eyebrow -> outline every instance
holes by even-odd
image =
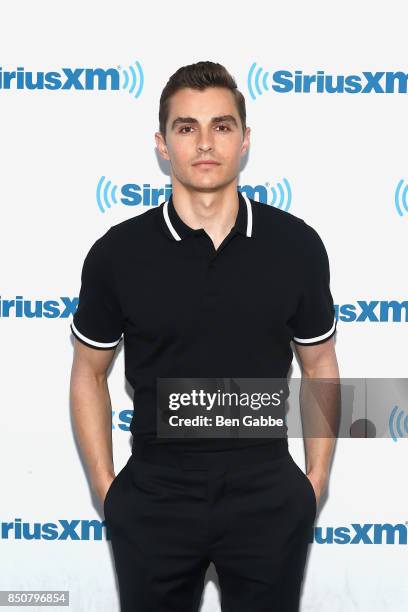
[[[198,119],[191,117],[181,117],[179,116],[172,122],[171,127],[172,131],[178,124],[184,123],[189,124],[198,124]],[[232,122],[237,128],[238,126],[237,121],[233,115],[222,115],[220,116],[212,117],[211,120],[212,123],[227,122]]]

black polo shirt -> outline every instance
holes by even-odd
[[[158,206],[113,226],[92,245],[83,262],[78,306],[70,328],[78,340],[95,349],[111,349],[124,340],[126,378],[134,390],[134,412],[130,427],[134,439],[164,443],[169,439],[156,438],[156,377],[229,377],[286,378],[293,356],[290,341],[307,346],[321,344],[336,332],[336,321],[330,286],[329,260],[323,243],[316,231],[299,217],[272,206],[260,203],[238,191],[239,207],[235,225],[217,249],[204,229],[191,229],[177,214],[172,197]],[[204,439],[189,441],[213,447],[245,446],[274,440],[242,439]]]

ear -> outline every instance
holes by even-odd
[[[161,132],[157,132],[156,131],[155,136],[156,145],[160,155],[163,159],[170,160],[167,147],[163,135]]]
[[[251,128],[247,127],[245,130],[245,133],[242,145],[241,146],[241,155],[243,155],[248,151],[250,144],[250,136]]]

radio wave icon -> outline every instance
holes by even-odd
[[[136,68],[132,65],[130,65],[126,68],[122,69],[123,82],[122,89],[128,90],[128,93],[134,95],[134,98],[138,98],[140,95],[143,87],[144,81],[144,77],[142,68],[140,63],[136,60],[134,63]]]
[[[269,87],[267,82],[269,76],[269,72],[264,72],[262,67],[258,67],[255,61],[251,66],[248,73],[247,82],[247,86],[251,97],[254,101],[257,95],[262,95],[264,91],[269,91]]]
[[[283,186],[280,181],[276,185],[276,189],[274,186],[270,187],[269,183],[267,183],[271,190],[272,194],[272,200],[270,205],[280,208],[286,211],[288,210],[291,204],[292,198],[292,193],[290,185],[287,179],[283,177]]]
[[[403,188],[404,182],[402,178],[398,183],[395,192],[395,205],[398,213],[401,217],[408,212],[408,183]]]
[[[402,409],[398,413],[399,409],[398,406],[394,406],[389,418],[389,427],[391,436],[396,443],[397,441],[397,437],[403,438],[407,434],[408,436],[408,416]]]
[[[105,176],[102,176],[98,182],[96,192],[96,196],[98,207],[103,214],[106,210],[111,208],[112,204],[117,204],[118,202],[116,198],[117,185],[112,185],[111,180],[106,180]]]

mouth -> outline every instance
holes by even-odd
[[[203,162],[198,162],[193,164],[193,166],[215,166],[220,164],[218,162],[208,161],[201,161]]]

